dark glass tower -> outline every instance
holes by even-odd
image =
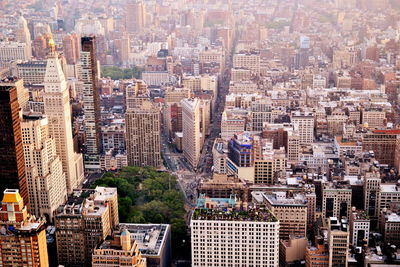
[[[80,55],[82,71],[81,75],[81,79],[83,83],[83,98],[85,121],[84,120],[85,132],[85,140],[84,161],[86,169],[100,169],[100,162],[99,157],[102,151],[101,141],[100,110],[100,96],[98,80],[98,72],[96,54],[96,37],[81,37],[81,53]]]
[[[22,142],[22,137],[19,112],[20,112],[20,107],[17,96],[17,90],[15,86],[0,86],[0,198],[1,200],[5,189],[18,189],[25,202],[29,201],[28,195],[25,170],[25,165]]]

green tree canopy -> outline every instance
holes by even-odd
[[[178,190],[176,177],[166,172],[159,172],[151,167],[146,167],[142,168],[136,167],[127,167],[120,171],[115,173],[110,172],[105,174],[102,178],[96,181],[93,187],[97,186],[116,187],[118,191],[119,217],[121,222],[132,223],[166,223],[171,224],[172,240],[172,244],[181,244],[182,240],[187,239],[187,227],[185,219],[186,212],[184,206],[185,205],[183,193]]]
[[[120,68],[116,66],[103,66],[101,70],[101,76],[104,77],[109,77],[114,80],[128,79],[135,78],[141,78],[141,76],[143,69],[139,68],[140,67],[126,68]]]

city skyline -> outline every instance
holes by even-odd
[[[80,266],[185,267],[189,266],[310,267],[396,266],[400,264],[400,0],[41,0],[2,0],[0,4],[0,243],[0,266]]]

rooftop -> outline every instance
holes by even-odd
[[[17,189],[6,189],[4,192],[4,194],[2,202],[5,203],[18,203],[22,198],[19,193],[19,190]]]
[[[390,192],[396,192],[400,193],[400,187],[399,187],[395,184],[381,184],[381,192],[389,193]]]
[[[368,220],[369,222],[369,217],[366,213],[365,211],[360,210],[358,211],[353,212],[354,219],[357,220]]]
[[[136,240],[143,257],[144,256],[159,256],[164,245],[166,243],[166,239],[169,234],[170,230],[170,225],[166,224],[137,224],[121,223],[118,227],[120,231],[127,229],[130,233],[132,239]]]
[[[201,220],[224,221],[239,221],[270,222],[277,222],[278,220],[268,209],[264,208],[253,208],[248,210],[230,209],[216,209],[200,208],[196,208],[193,214],[192,220]]]
[[[263,192],[252,192],[252,196],[257,199],[260,203],[267,201],[272,205],[275,206],[293,206],[306,207],[307,203],[308,202],[304,199],[304,195],[298,194],[289,197],[287,196],[287,192],[275,192],[267,194]]]
[[[392,214],[387,215],[387,222],[396,222],[400,223],[400,215],[395,213],[390,213]]]

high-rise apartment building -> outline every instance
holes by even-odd
[[[340,218],[345,217],[349,218],[351,207],[352,190],[350,188],[342,187],[337,187],[327,184],[326,184],[323,189],[322,217],[326,219],[330,217],[335,217]]]
[[[5,62],[12,61],[20,60],[24,61],[29,60],[31,57],[31,48],[26,43],[12,42],[0,42],[0,61],[7,61]]]
[[[351,244],[355,247],[362,247],[364,244],[364,241],[366,241],[365,243],[368,244],[369,235],[370,231],[370,220],[368,216],[364,211],[360,211],[352,210],[352,214],[350,216],[350,240]]]
[[[288,133],[287,150],[286,154],[287,152],[288,161],[291,162],[297,162],[299,161],[300,143],[300,138],[299,134],[292,132],[290,132]]]
[[[181,100],[182,112],[182,131],[183,135],[182,140],[182,148],[184,156],[194,169],[198,168],[199,159],[200,161],[201,147],[202,146],[201,139],[202,141],[201,132],[201,114],[200,110],[201,106],[201,101],[197,98],[190,98]]]
[[[307,223],[308,229],[311,229],[316,219],[316,199],[317,201],[316,193],[314,192],[307,192],[304,197],[306,202],[307,202]]]
[[[66,204],[59,207],[55,218],[57,249],[57,253],[59,264],[70,266],[82,266],[89,265],[91,261],[94,249],[104,241],[107,236],[111,234],[112,229],[118,225],[118,213],[117,192],[116,188],[95,187],[97,189],[85,190],[76,190],[70,195]]]
[[[140,80],[136,80],[134,84],[129,84],[125,89],[125,98],[126,110],[125,114],[126,142],[128,165],[135,166],[149,166],[160,167],[161,163],[160,124],[160,111],[155,104],[151,102],[148,93],[146,84]]]
[[[264,123],[271,123],[272,121],[271,102],[266,99],[256,99],[258,100],[252,102],[251,105],[252,126],[252,130],[260,132],[263,131],[264,125]]]
[[[400,214],[397,213],[386,209],[381,211],[379,224],[380,226],[380,232],[383,234],[385,243],[397,246],[400,246]]]
[[[79,187],[84,178],[83,162],[82,155],[74,152],[74,148],[72,134],[71,115],[70,100],[69,93],[64,75],[59,59],[53,49],[52,55],[48,58],[46,70],[45,81],[44,107],[44,111],[49,121],[49,134],[56,139],[56,150],[62,162],[64,172],[66,176],[67,191],[71,193],[73,189]]]
[[[376,159],[379,163],[384,164],[388,164],[392,166],[399,164],[395,162],[396,156],[396,152],[397,140],[400,139],[400,129],[385,129],[383,130],[374,130],[370,133],[368,133],[363,137],[362,144],[363,151],[373,151]]]
[[[92,267],[106,267],[121,266],[142,267],[146,267],[146,259],[142,257],[141,253],[139,250],[138,244],[135,240],[131,238],[131,233],[125,228],[121,233],[115,235],[110,239],[108,239],[95,249],[94,250],[92,258]]]
[[[298,236],[305,237],[307,228],[307,203],[303,195],[297,195],[293,197],[287,197],[287,192],[276,192],[272,194],[268,194],[259,192],[253,192],[252,194],[254,199],[261,204],[265,204],[268,209],[278,218],[280,226],[279,235],[279,239],[289,240],[291,236]]]
[[[21,129],[20,120],[20,105],[18,101],[18,97],[17,88],[12,85],[2,85],[0,88],[0,160],[0,187],[1,193],[7,188],[19,188],[21,196],[28,202],[28,193],[26,180],[24,156],[23,150]]]
[[[363,185],[364,189],[364,210],[366,211],[367,215],[373,218],[377,219],[379,215],[379,209],[378,205],[381,182],[381,179],[379,173],[375,172],[367,172],[364,176],[364,181]]]
[[[206,49],[205,51],[201,51],[199,54],[199,61],[201,65],[205,65],[209,64],[214,65],[218,65],[219,67],[219,72],[222,73],[225,67],[226,53],[224,49]]]
[[[260,72],[260,55],[257,53],[242,53],[238,54],[233,55],[233,67],[235,68],[239,68],[248,69],[254,74],[259,74]]]
[[[312,113],[308,113],[294,112],[291,116],[291,120],[293,125],[294,125],[295,132],[299,135],[300,139],[300,144],[311,144],[314,140],[314,116]]]
[[[327,246],[324,242],[323,238],[320,238],[317,242],[316,246],[310,246],[306,248],[305,259],[305,266],[308,267],[321,266],[328,267],[329,265],[329,251]]]
[[[339,220],[335,217],[329,217],[328,220],[328,236],[329,258],[329,266],[336,267],[348,267],[348,259],[349,237],[348,227],[347,223],[342,220]]]
[[[0,226],[2,230],[0,232],[0,266],[25,266],[29,267],[44,266],[49,266],[48,257],[46,237],[46,231],[45,220],[37,219],[33,216],[29,215],[23,199],[17,189],[5,189],[1,204],[0,217]]]
[[[81,71],[80,78],[83,83],[83,107],[85,119],[84,121],[85,141],[85,148],[84,159],[85,169],[91,170],[100,169],[100,156],[102,148],[101,142],[100,109],[100,90],[98,82],[98,72],[96,56],[96,37],[81,37],[81,52],[80,56],[81,66]]]
[[[390,208],[392,203],[396,203],[400,202],[400,183],[396,183],[398,184],[382,184],[380,185],[380,189],[378,201],[378,214],[379,214],[386,208]]]
[[[160,125],[160,110],[149,100],[144,101],[140,107],[132,108],[128,108],[125,114],[126,132],[126,144],[128,160],[128,166],[152,166],[157,168],[161,166],[161,162]]]
[[[191,225],[191,236],[192,266],[196,267],[207,266],[211,267],[220,266],[267,266],[274,267],[279,265],[279,221],[269,210],[260,208],[253,208],[246,210],[241,210],[236,208],[235,200],[231,198],[214,200],[206,198],[194,212],[192,216]]]
[[[12,77],[8,77],[10,78],[5,78],[4,80],[0,80],[0,86],[14,86],[16,87],[17,97],[20,109],[24,111],[28,110],[29,103],[29,90],[28,90],[24,87],[24,83],[22,79],[16,79]]]
[[[71,34],[67,35],[66,35],[63,40],[63,50],[65,58],[66,58],[67,64],[76,64],[78,61],[80,57],[80,39],[78,35],[74,33]]]
[[[385,126],[386,118],[386,114],[384,110],[380,109],[363,109],[361,113],[361,123],[365,124],[368,128],[374,129],[378,128],[382,128]]]
[[[144,29],[146,22],[146,16],[145,5],[143,1],[141,0],[129,0],[127,5],[126,6],[125,24],[126,30],[130,33],[135,33],[142,32]]]
[[[44,83],[44,79],[46,71],[46,67],[47,63],[48,62],[40,60],[42,61],[29,61],[17,64],[17,77],[23,80],[24,84],[34,84],[43,85]]]
[[[65,175],[62,168],[62,164],[60,159],[56,152],[56,148],[55,139],[49,136],[48,123],[48,119],[41,114],[35,113],[31,113],[23,116],[21,124],[23,149],[24,153],[26,176],[30,207],[30,213],[38,217],[45,216],[48,222],[52,222],[54,213],[59,206],[65,202],[67,194]]]

